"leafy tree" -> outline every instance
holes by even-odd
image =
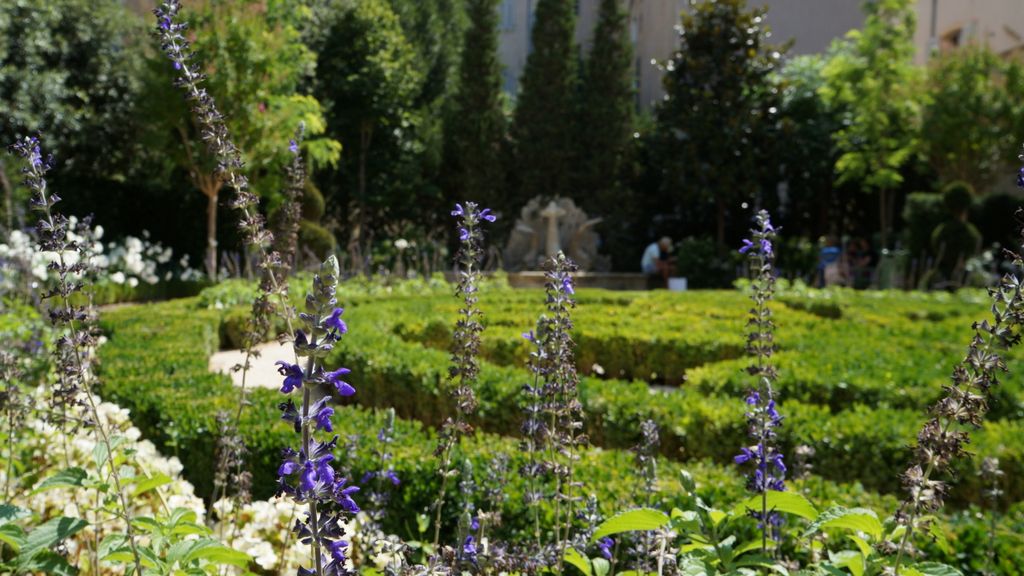
[[[536,195],[553,196],[570,196],[570,175],[572,168],[572,149],[575,145],[571,123],[576,84],[576,49],[574,43],[573,0],[539,0],[536,5],[535,20],[531,35],[532,51],[528,56],[521,83],[522,88],[516,109],[512,133],[516,148],[516,167],[520,181],[518,193],[514,195],[514,203],[521,205],[529,198]]]
[[[1024,117],[1024,104],[1019,96],[1024,92],[1024,74],[1019,62],[1002,60],[988,48],[970,47],[936,58],[928,70],[928,100],[924,108],[922,131],[927,136],[925,144],[929,161],[943,183],[961,180],[968,183],[979,193],[985,193],[1001,169],[1016,159],[1020,133],[1016,128]]]
[[[418,121],[416,131],[419,148],[417,155],[419,173],[414,173],[415,184],[424,196],[430,194],[438,205],[424,205],[424,212],[434,210],[441,211],[442,189],[440,183],[444,158],[445,126],[451,102],[459,86],[458,78],[461,60],[461,49],[466,28],[466,14],[468,3],[461,0],[389,0],[406,37],[413,49],[416,61],[415,67],[422,74],[422,82],[414,99]]]
[[[767,28],[763,23],[765,8],[746,10],[745,0],[718,0],[697,3],[683,15],[679,33],[680,47],[674,58],[665,63],[664,85],[667,97],[656,109],[661,155],[667,164],[665,185],[671,195],[681,192],[693,200],[710,199],[715,203],[716,223],[716,241],[720,252],[725,250],[725,227],[728,207],[744,199],[754,199],[767,169],[763,164],[776,123],[779,96],[770,78],[784,49],[767,44]]]
[[[450,118],[446,125],[446,140],[447,193],[456,200],[471,199],[483,205],[497,209],[504,200],[502,193],[504,174],[502,162],[502,147],[504,142],[506,126],[501,89],[501,65],[498,59],[497,16],[497,0],[467,0],[466,6],[470,24],[466,32],[459,74],[459,85],[452,104]]]
[[[417,155],[423,150],[416,133],[420,122],[416,101],[424,79],[418,69],[415,50],[404,35],[400,22],[386,0],[337,0],[326,5],[320,16],[320,33],[313,41],[320,58],[317,68],[315,93],[327,104],[328,134],[339,139],[346,148],[338,171],[325,175],[322,187],[329,201],[348,209],[348,247],[359,262],[371,241],[373,224],[386,220],[390,215],[405,214],[416,207],[422,191],[411,186],[417,172]]]
[[[302,42],[297,28],[310,12],[284,0],[206,0],[193,5],[194,50],[207,75],[206,87],[215,99],[246,162],[246,171],[254,190],[263,197],[275,200],[282,187],[283,168],[291,159],[287,144],[299,123],[304,122],[308,136],[302,144],[311,170],[335,163],[340,153],[340,144],[333,139],[316,136],[325,133],[325,124],[320,103],[315,97],[300,92],[300,84],[315,69],[316,57]],[[173,141],[154,148],[161,152],[169,150],[173,165],[187,170],[191,183],[207,197],[206,223],[207,241],[205,264],[207,273],[214,277],[217,272],[217,209],[222,182],[209,155],[205,154],[198,130],[179,95],[174,91],[170,77],[176,72],[161,59],[152,61],[148,103],[159,140],[171,134]]]
[[[790,232],[801,231],[816,236],[840,231],[828,229],[828,223],[834,221],[829,215],[836,202],[833,186],[835,159],[832,135],[840,126],[840,113],[821,98],[820,91],[824,83],[823,71],[826,61],[821,55],[804,55],[790,59],[778,74],[777,82],[781,90],[782,102],[779,118],[779,138],[785,145],[777,148],[778,158],[782,165],[782,175],[786,183],[790,205],[785,222]]]
[[[843,110],[843,127],[834,134],[834,141],[841,155],[836,163],[837,183],[860,181],[865,191],[878,191],[882,247],[886,247],[892,224],[892,191],[904,181],[900,170],[917,152],[919,145],[920,109],[920,73],[912,64],[915,17],[913,0],[868,0],[863,4],[867,19],[862,29],[848,32],[843,45],[835,47],[823,72],[826,80],[821,92],[827,103]]]
[[[47,148],[60,159],[53,177],[55,185],[62,181],[73,181],[80,191],[84,182],[97,180],[83,175],[99,175],[108,180],[122,179],[130,168],[134,149],[134,126],[129,122],[139,88],[138,77],[139,64],[138,51],[131,47],[142,31],[141,25],[115,0],[6,0],[0,3],[0,138],[5,146],[21,136],[42,134]],[[18,179],[5,175],[3,158],[0,154],[0,187],[4,191],[3,222],[8,228],[13,227],[17,205],[13,183]]]
[[[632,50],[628,33],[627,16],[619,0],[601,0],[592,48],[582,70],[578,136],[575,147],[579,155],[574,172],[576,178],[573,188],[579,194],[585,209],[596,214],[615,205],[624,191],[619,185],[625,156],[630,148],[634,126],[635,92],[633,85],[633,71]]]

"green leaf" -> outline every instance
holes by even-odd
[[[699,530],[700,525],[699,514],[695,511],[683,511],[677,508],[673,508],[671,512],[671,518],[673,526],[677,529],[688,532],[693,532]]]
[[[30,516],[31,512],[25,509],[9,504],[0,504],[0,524],[4,524],[11,522]]]
[[[591,539],[592,543],[604,537],[625,532],[655,530],[669,523],[670,519],[668,515],[658,510],[646,508],[641,508],[618,514],[601,523],[595,531]]]
[[[593,567],[594,576],[609,576],[611,566],[609,561],[602,557],[597,557],[590,560]]]
[[[923,562],[912,565],[912,568],[920,574],[924,576],[963,576],[963,573],[957,569],[942,563],[934,562]]]
[[[138,496],[158,487],[168,484],[172,482],[172,478],[162,473],[158,473],[150,477],[141,480],[137,482],[132,493],[133,496]]]
[[[873,551],[873,549],[870,544],[861,538],[855,535],[848,535],[847,538],[853,542],[858,548],[861,552],[865,558],[869,558]]]
[[[241,567],[246,567],[252,560],[248,554],[225,546],[211,539],[202,539],[195,541],[209,543],[206,545],[194,547],[184,558],[184,564],[195,560],[204,559],[216,565],[229,565]]]
[[[858,551],[846,550],[838,552],[829,552],[829,559],[835,566],[847,568],[851,572],[852,576],[864,576],[865,568],[864,556]]]
[[[20,555],[28,559],[36,553],[51,547],[71,536],[87,526],[87,522],[81,519],[66,517],[57,517],[37,527],[29,533],[22,548]]]
[[[0,525],[0,542],[7,544],[17,551],[24,545],[25,539],[25,532],[20,526],[13,524]]]
[[[107,461],[110,457],[107,447],[107,443],[101,441],[97,443],[93,451],[94,462],[95,462],[98,470],[102,470]],[[127,439],[123,436],[114,436],[109,439],[110,450],[115,450]]]
[[[62,470],[54,475],[42,481],[31,493],[34,494],[50,489],[64,487],[79,487],[83,485],[88,475],[86,471],[79,467],[73,467]]]
[[[793,492],[768,491],[765,498],[768,511],[792,514],[813,521],[819,515],[814,507],[803,495]],[[732,512],[736,515],[744,515],[749,511],[758,511],[762,509],[762,495],[757,495],[746,500],[737,505]]]
[[[18,566],[19,570],[28,573],[43,573],[56,576],[73,576],[78,574],[77,568],[73,567],[62,556],[48,550],[43,552],[35,554],[32,558],[26,558],[23,562],[19,562]]]
[[[883,527],[875,512],[869,509],[863,508],[848,509],[842,506],[833,506],[821,513],[818,517],[807,529],[804,533],[804,538],[825,529],[845,529],[868,534],[875,540],[881,539]]]
[[[580,572],[586,576],[593,576],[593,573],[590,562],[587,558],[574,548],[568,548],[565,553],[564,560],[571,565],[577,568]]]

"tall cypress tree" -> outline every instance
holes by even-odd
[[[467,0],[466,7],[469,25],[466,31],[459,74],[460,83],[452,105],[450,120],[446,124],[446,140],[447,192],[454,201],[469,199],[495,209],[504,209],[503,182],[504,178],[501,151],[505,135],[506,123],[502,106],[500,64],[497,54],[497,0]]]
[[[516,166],[520,184],[514,199],[518,206],[537,194],[549,197],[569,195],[573,139],[572,123],[573,99],[576,83],[576,52],[573,40],[574,30],[574,0],[539,0],[535,13],[535,21],[532,32],[532,51],[527,60],[521,84],[522,88],[516,111],[513,132],[516,148]]]
[[[627,15],[621,6],[621,0],[601,0],[592,49],[582,72],[582,87],[580,99],[577,152],[580,156],[575,164],[573,188],[587,210],[596,214],[614,205],[621,190],[618,184],[624,159],[630,144],[634,125],[635,91],[633,86],[632,49],[628,35]]]

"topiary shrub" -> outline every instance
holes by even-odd
[[[318,222],[324,216],[326,209],[326,203],[322,194],[316,186],[311,181],[307,180],[307,183],[302,201],[302,218],[307,221]]]
[[[957,216],[970,208],[974,195],[974,188],[969,184],[962,181],[954,181],[949,183],[943,188],[942,195],[943,202],[949,212]]]
[[[931,192],[915,192],[908,195],[902,213],[902,217],[906,225],[904,233],[904,240],[913,258],[927,257],[931,250],[931,240],[934,230],[946,220],[948,213],[944,205],[942,195]]]
[[[332,254],[336,247],[336,241],[332,233],[322,226],[312,221],[305,220],[300,223],[299,238],[300,251],[307,249],[313,252],[318,259],[324,259],[328,254]]]

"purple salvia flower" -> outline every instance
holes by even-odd
[[[342,396],[351,396],[355,394],[356,391],[350,384],[340,379],[351,372],[348,368],[340,368],[326,374],[326,381],[333,385],[338,394]]]
[[[302,541],[310,545],[313,569],[300,568],[300,573],[322,576],[344,573],[344,530],[342,526],[343,515],[356,514],[360,509],[351,496],[359,489],[336,474],[332,464],[337,435],[327,441],[320,441],[315,436],[316,432],[333,432],[331,418],[336,411],[327,405],[331,400],[329,393],[315,400],[313,395],[333,389],[340,395],[354,395],[355,389],[340,378],[350,372],[343,368],[327,372],[320,363],[345,332],[340,321],[341,308],[337,307],[336,288],[339,274],[337,261],[332,255],[313,278],[313,288],[306,298],[306,313],[300,315],[306,329],[297,331],[293,346],[296,357],[306,362],[306,367],[278,361],[279,369],[287,379],[281,391],[286,394],[302,389],[302,403],[298,407],[290,400],[282,404],[283,418],[293,422],[301,437],[301,449],[285,449],[284,461],[279,468],[279,492],[288,495],[298,504],[306,506],[308,510],[305,519],[297,521],[295,529]],[[298,472],[297,482],[291,478]]]
[[[274,364],[277,365],[279,374],[285,377],[281,390],[282,393],[287,394],[300,387],[301,389],[304,375],[302,368],[300,366],[283,361],[278,361]]]
[[[289,144],[289,151],[294,155],[298,155],[299,153],[299,146],[296,140],[292,139]]]
[[[768,212],[761,210],[755,217],[755,226],[751,231],[751,238],[744,240],[740,252],[747,255],[750,269],[755,276],[752,284],[754,307],[747,325],[752,329],[747,338],[747,351],[756,361],[747,371],[757,379],[757,387],[751,390],[745,399],[749,434],[755,445],[740,448],[740,453],[733,458],[737,465],[752,464],[754,469],[748,479],[748,489],[756,493],[785,490],[784,478],[787,470],[777,446],[775,429],[781,425],[783,419],[777,409],[772,385],[777,378],[777,372],[769,362],[774,350],[774,325],[768,304],[773,297],[775,284],[773,242],[778,230],[771,224]],[[762,505],[762,509],[751,512],[760,522],[762,530],[762,552],[766,553],[769,533],[782,519]]]
[[[614,540],[609,537],[603,537],[596,542],[597,546],[599,550],[600,555],[607,560],[612,560],[612,549],[614,545]]]
[[[451,214],[458,219],[457,227],[460,244],[455,260],[459,271],[456,295],[462,298],[463,303],[454,329],[448,382],[454,402],[454,416],[447,418],[442,425],[435,454],[439,459],[440,490],[434,503],[435,513],[434,546],[439,546],[442,518],[449,478],[458,473],[453,469],[452,452],[461,440],[462,436],[472,430],[467,418],[476,411],[477,403],[473,388],[479,372],[478,354],[480,345],[480,336],[483,330],[482,315],[478,307],[478,288],[483,252],[482,248],[483,236],[481,225],[484,221],[493,222],[494,218],[488,209],[482,209],[474,202],[457,203]]]
[[[331,330],[337,330],[340,335],[347,333],[347,324],[340,318],[344,311],[341,307],[334,309],[329,317],[324,320],[324,328]]]

